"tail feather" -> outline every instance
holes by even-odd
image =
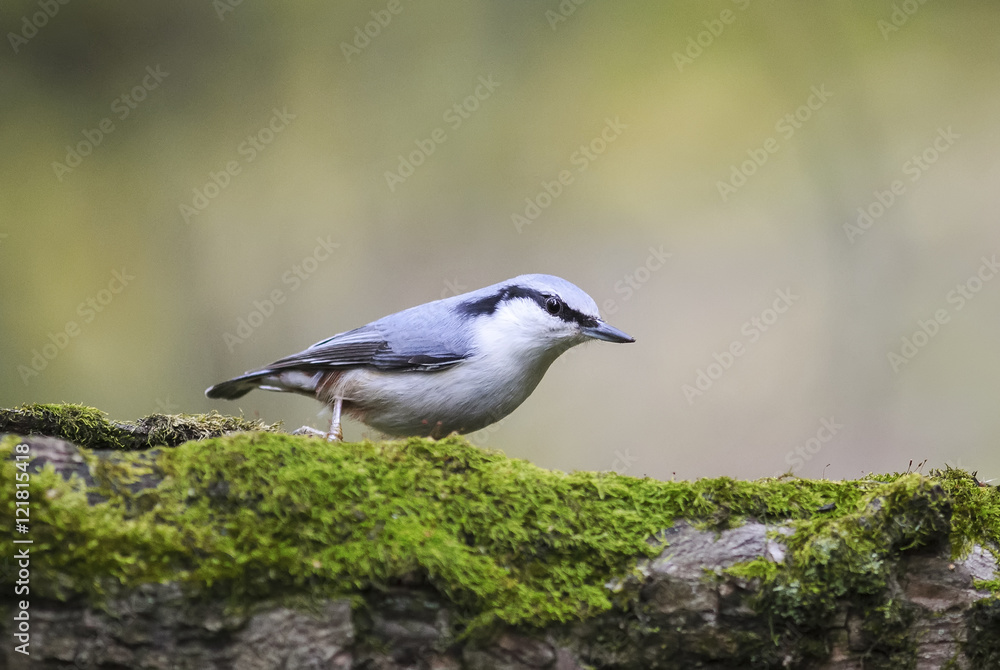
[[[322,373],[293,370],[276,371],[268,369],[264,369],[251,372],[214,385],[206,390],[205,394],[208,398],[234,400],[242,397],[251,391],[258,388],[266,390],[299,393],[307,395],[313,395]]]
[[[234,400],[242,397],[259,386],[266,373],[254,373],[244,375],[213,385],[205,391],[205,395],[209,398],[216,399]]]

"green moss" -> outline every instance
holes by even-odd
[[[951,536],[956,550],[997,540],[1000,501],[995,490],[976,486],[968,474],[949,470],[930,478],[914,474],[842,482],[771,478],[750,483],[726,478],[671,483],[605,473],[549,471],[472,445],[460,438],[332,445],[318,439],[254,431],[100,459],[83,450],[94,482],[90,487],[77,477],[67,482],[49,467],[31,476],[33,581],[43,596],[67,598],[79,593],[96,600],[118,589],[148,582],[178,581],[196,595],[242,605],[277,596],[353,596],[413,579],[425,580],[458,606],[462,621],[474,628],[497,622],[537,626],[592,617],[615,607],[639,608],[634,591],[611,592],[604,584],[635,571],[637,556],[656,556],[663,547],[655,538],[680,517],[718,530],[752,518],[773,522],[791,521],[795,532],[782,540],[788,547],[788,562],[778,565],[761,558],[729,569],[729,574],[760,582],[760,605],[772,616],[773,636],[739,641],[764,659],[789,640],[798,645],[845,600],[871,616],[872,655],[899,660],[907,653],[907,612],[884,596],[886,575],[895,556]],[[15,464],[10,459],[17,438],[0,441],[0,478],[13,482]],[[1,487],[0,510],[13,517],[14,491]],[[0,528],[0,552],[11,550],[11,528]],[[88,494],[105,500],[88,505]],[[144,479],[156,486],[135,486]]]
[[[966,616],[967,620],[968,635],[965,647],[965,651],[972,668],[985,669],[1000,667],[1000,599],[994,598],[988,598],[975,602]]]
[[[1000,561],[1000,491],[996,487],[986,486],[977,480],[975,473],[971,473],[949,467],[945,470],[931,472],[935,479],[939,481],[953,503],[954,507],[951,536],[952,549],[955,557],[967,554],[973,543],[980,543]]]
[[[821,482],[808,488],[788,482],[753,483],[724,479],[693,482],[663,482],[606,474],[553,472],[477,448],[460,439],[334,445],[318,440],[278,434],[246,433],[181,445],[154,453],[122,453],[112,460],[88,458],[97,485],[88,492],[81,481],[65,482],[50,469],[34,476],[31,490],[41,584],[56,583],[52,595],[65,597],[75,590],[98,596],[110,585],[177,579],[203,591],[215,590],[235,600],[248,601],[274,593],[354,591],[385,586],[405,576],[420,574],[480,622],[495,620],[540,624],[588,616],[611,607],[606,581],[633,569],[635,556],[658,554],[659,546],[649,539],[679,517],[704,520],[720,527],[742,517],[805,518],[820,506],[857,497],[847,487]],[[155,471],[165,476],[158,487],[132,493],[131,483]],[[87,493],[108,497],[105,503],[87,506]],[[14,500],[6,493],[0,503],[11,506]]]
[[[850,596],[879,594],[883,592],[894,552],[923,546],[932,538],[947,532],[948,500],[935,484],[920,475],[910,474],[874,489],[849,513],[831,517],[817,517],[793,523],[794,532],[783,540],[790,552],[784,568],[769,575],[769,608],[776,616],[788,618],[800,626],[822,621],[836,613],[838,600]]]
[[[238,431],[275,431],[277,427],[239,417],[223,416],[214,411],[208,414],[188,415],[152,414],[134,423],[110,422],[103,411],[86,406],[70,404],[26,404],[14,409],[0,409],[0,434],[9,433],[24,435],[44,435],[62,438],[79,446],[92,449],[142,449],[154,446],[174,446],[190,440],[204,439]]]
[[[778,564],[768,558],[760,557],[745,562],[739,563],[728,568],[724,572],[728,575],[747,580],[759,580],[770,583],[776,578],[779,570]]]
[[[832,514],[791,521],[792,534],[781,538],[788,551],[786,562],[777,565],[760,558],[728,568],[727,574],[761,582],[755,606],[770,618],[772,631],[772,651],[788,640],[788,631],[822,630],[844,602],[849,603],[853,614],[862,617],[864,634],[871,642],[865,667],[905,668],[915,666],[915,641],[909,636],[913,612],[893,596],[888,584],[895,560],[904,552],[950,543],[954,557],[964,556],[976,542],[996,554],[1000,539],[1000,495],[995,488],[980,486],[973,475],[954,469],[933,472],[931,478],[915,474],[882,475],[844,484],[859,486],[865,493],[851,509],[843,508]],[[816,657],[824,657],[826,650],[818,650]],[[769,649],[762,647],[760,653],[766,656]]]

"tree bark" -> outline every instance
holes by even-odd
[[[815,668],[825,670],[884,668],[1000,668],[1000,604],[981,584],[997,578],[997,563],[992,552],[976,543],[964,558],[952,558],[950,505],[940,487],[930,480],[909,501],[914,517],[894,507],[892,519],[879,502],[870,503],[857,523],[907,535],[900,524],[920,523],[926,532],[917,546],[902,546],[878,558],[888,565],[882,593],[846,593],[838,597],[835,612],[822,621],[800,624],[780,611],[783,595],[764,578],[730,569],[753,561],[782,570],[790,559],[784,539],[793,532],[792,521],[762,523],[753,519],[721,531],[700,528],[700,522],[679,519],[658,538],[669,544],[656,558],[636,557],[633,570],[602,585],[608,592],[624,594],[611,609],[576,621],[493,626],[470,636],[457,633],[453,622],[465,615],[461,608],[419,574],[374,588],[361,588],[344,597],[295,601],[278,594],[237,609],[169,580],[109,590],[105,599],[33,584],[30,599],[30,656],[15,652],[17,599],[3,598],[0,665],[13,669],[70,668],[178,668],[260,670],[279,668],[471,670],[703,668],[742,670],[746,668]],[[30,447],[32,474],[51,469],[65,480],[75,476],[87,485],[89,506],[105,505],[100,468],[112,468],[123,452],[110,450],[88,451],[57,437],[29,436],[16,440]],[[132,495],[161,486],[165,474],[154,470],[128,483]],[[16,562],[0,562],[0,586],[10,594],[19,575]],[[0,534],[6,559],[21,547]],[[45,555],[32,555],[32,569],[46,561]],[[886,612],[887,623],[873,620],[874,612]]]

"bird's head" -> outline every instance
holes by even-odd
[[[476,318],[481,332],[490,340],[502,341],[521,350],[551,351],[557,353],[590,339],[621,343],[635,342],[632,337],[601,320],[596,303],[588,294],[570,282],[555,276],[529,273],[476,292],[460,304],[459,309],[466,316]]]

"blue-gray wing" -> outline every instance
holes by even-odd
[[[338,334],[317,343],[302,352],[283,358],[269,365],[266,369],[274,371],[286,369],[321,370],[368,366],[383,370],[405,371],[410,370],[430,371],[446,368],[456,364],[466,358],[467,352],[455,351],[443,342],[428,337],[410,338],[392,343],[388,341],[376,322],[348,332]]]

